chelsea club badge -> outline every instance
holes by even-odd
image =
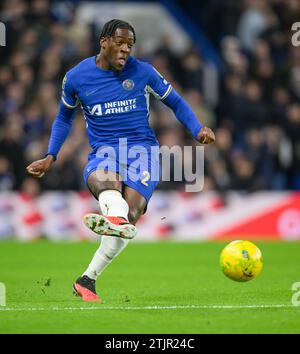
[[[130,90],[134,88],[134,84],[133,80],[129,79],[127,79],[123,81],[122,85],[125,90]]]

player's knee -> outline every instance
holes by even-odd
[[[128,215],[128,220],[129,218],[130,223],[135,224],[143,213],[143,210],[139,209],[141,208],[135,207],[130,207]]]
[[[121,193],[121,188],[118,182],[106,181],[104,181],[100,183],[102,184],[98,184],[97,189],[98,193],[99,191],[98,195],[102,192],[106,190],[119,190]]]
[[[94,196],[97,198],[102,191],[110,189],[117,190],[121,191],[121,183],[118,179],[118,175],[114,173],[111,173],[105,174],[104,171],[96,171],[90,175],[88,179],[88,186]],[[108,174],[111,177],[107,180],[104,179],[105,175],[107,178]]]

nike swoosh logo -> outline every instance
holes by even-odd
[[[97,90],[97,89],[90,92],[86,92],[86,96],[87,96],[91,95],[97,91]]]

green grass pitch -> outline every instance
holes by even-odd
[[[264,268],[259,277],[247,283],[237,283],[226,278],[222,273],[219,266],[219,255],[225,242],[181,243],[169,242],[147,243],[131,243],[127,248],[105,271],[97,283],[97,291],[105,303],[84,303],[72,294],[72,283],[85,269],[97,247],[97,243],[53,243],[46,241],[23,244],[13,241],[0,242],[0,281],[6,285],[6,306],[0,306],[0,333],[150,333],[163,334],[167,333],[182,334],[209,333],[300,333],[300,306],[293,306],[291,300],[293,295],[292,284],[300,281],[300,242],[256,242],[263,254]]]

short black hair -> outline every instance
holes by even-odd
[[[136,36],[134,28],[127,22],[122,20],[117,19],[113,19],[106,23],[105,23],[102,29],[102,31],[100,35],[100,39],[104,37],[109,37],[113,36],[115,32],[118,28],[131,30],[134,36],[134,44],[136,41]]]

